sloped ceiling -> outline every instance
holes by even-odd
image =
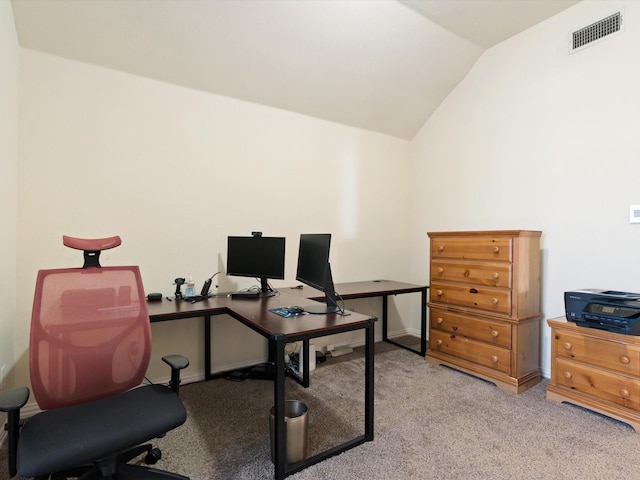
[[[442,101],[471,68],[484,50],[575,4],[580,0],[119,0],[12,0],[16,29],[22,47],[188,87],[300,113],[406,139],[412,138]]]

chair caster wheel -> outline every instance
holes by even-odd
[[[150,451],[145,457],[145,463],[149,465],[151,465],[156,464],[158,460],[160,460],[162,456],[162,451],[158,448],[154,448],[150,450]]]

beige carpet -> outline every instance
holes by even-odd
[[[362,479],[615,479],[626,480],[640,477],[640,437],[628,425],[574,406],[546,401],[544,383],[518,396],[498,390],[494,385],[447,368],[428,364],[419,356],[387,344],[377,344],[375,382],[375,440],[291,476],[295,480]],[[190,415],[187,423],[156,443],[163,449],[163,457],[157,466],[198,479],[242,480],[273,478],[273,467],[270,460],[268,415],[272,402],[272,383],[264,380],[230,381],[219,379],[208,382],[184,386],[181,393]],[[303,400],[309,407],[309,455],[363,432],[363,356],[357,349],[353,354],[328,361],[312,373],[312,385],[307,391],[291,381],[287,387],[287,398]],[[6,479],[6,446],[0,454],[0,480]]]

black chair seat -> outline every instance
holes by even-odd
[[[169,388],[161,385],[146,385],[129,391],[119,395],[88,403],[45,411],[36,415],[27,421],[20,435],[17,459],[17,469],[20,476],[31,477],[56,472],[72,467],[89,463],[143,443],[154,437],[158,437],[184,423],[186,419],[186,411],[177,394]]]

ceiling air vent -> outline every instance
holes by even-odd
[[[623,23],[622,10],[609,16],[590,25],[580,29],[572,33],[570,53],[574,53],[587,47],[623,30]]]

